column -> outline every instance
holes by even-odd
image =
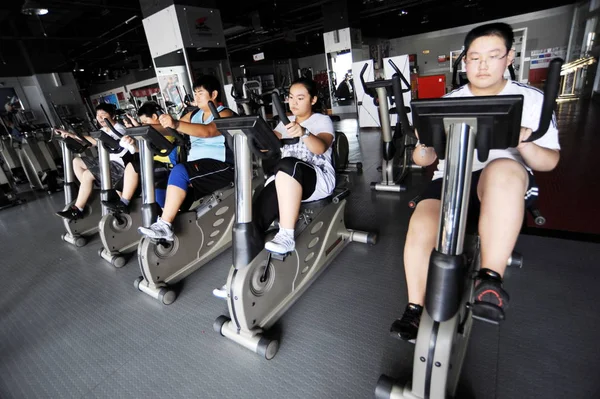
[[[161,93],[161,103],[171,114],[179,114],[184,107],[183,100],[186,94],[192,95],[193,81],[203,74],[210,74],[216,76],[224,86],[230,78],[230,69],[220,13],[218,9],[209,7],[215,4],[211,1],[147,0],[140,0],[143,16],[143,24]],[[224,89],[222,92],[222,101],[225,101]],[[189,5],[185,3],[193,3],[197,5]]]

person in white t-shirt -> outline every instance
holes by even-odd
[[[464,46],[466,50],[465,61],[469,83],[447,94],[446,97],[463,97],[520,94],[524,95],[519,147],[502,150],[491,150],[487,161],[481,163],[474,154],[473,170],[469,208],[480,208],[478,230],[481,241],[481,269],[476,279],[474,302],[485,302],[498,307],[503,311],[508,307],[509,294],[503,289],[502,278],[522,225],[525,210],[539,194],[532,171],[548,172],[554,169],[559,161],[560,151],[555,116],[545,136],[533,142],[523,142],[538,128],[544,94],[534,87],[504,79],[504,72],[514,59],[515,53],[512,48],[514,39],[512,28],[505,23],[491,23],[474,28],[466,36]],[[401,319],[396,320],[391,327],[392,335],[412,342],[416,337],[424,303],[429,260],[436,243],[441,205],[442,178],[445,162],[440,160],[432,181],[424,192],[410,220],[404,251],[404,262],[408,291],[408,304]],[[415,163],[422,166],[429,166],[438,158],[434,149],[418,143],[412,157]]]
[[[272,252],[283,254],[293,251],[295,247],[294,229],[299,216],[301,201],[315,201],[329,196],[334,190],[336,177],[332,162],[332,145],[335,136],[332,122],[329,116],[313,112],[313,107],[318,100],[316,82],[301,77],[292,83],[289,93],[289,104],[292,115],[289,124],[285,125],[281,122],[275,127],[274,134],[280,138],[300,138],[297,144],[287,144],[282,147],[281,160],[274,166],[274,173],[257,199],[254,213],[260,219],[257,223],[261,232],[279,215],[279,230],[273,239],[265,244],[265,249]]]
[[[335,136],[333,125],[330,117],[320,113],[315,113],[313,109],[318,100],[316,83],[312,79],[300,78],[291,83],[289,94],[289,105],[293,116],[289,116],[290,124],[284,125],[281,121],[274,130],[274,134],[280,139],[299,138],[298,144],[283,144],[280,160],[272,167],[273,173],[253,204],[253,222],[260,234],[264,234],[275,219],[279,216],[279,230],[273,239],[265,244],[265,249],[274,253],[285,254],[295,250],[295,225],[298,220],[301,202],[314,201],[325,198],[332,194],[336,184],[336,176],[332,161],[332,146]],[[227,298],[226,286],[213,289],[213,295],[220,298]]]
[[[73,205],[67,209],[55,213],[60,217],[71,220],[82,219],[85,215],[84,208],[93,190],[94,182],[100,182],[100,167],[98,158],[82,157],[74,157],[73,162],[74,172],[80,183],[77,199]],[[115,122],[116,108],[113,104],[105,103],[101,103],[96,108],[96,118],[101,126],[102,130],[115,139],[120,141],[120,137],[114,133],[106,124],[105,119],[109,121],[119,133],[124,134],[126,129],[122,124]],[[131,161],[132,156],[127,149],[123,149],[118,153],[109,155],[110,159],[110,174],[112,187],[117,188],[121,181],[123,176],[126,164]],[[81,142],[81,140],[77,135],[60,129],[55,129],[63,138],[70,137]],[[84,136],[93,146],[97,144],[95,139],[89,136]]]

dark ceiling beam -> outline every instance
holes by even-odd
[[[54,36],[56,37],[32,36],[0,36],[0,40],[5,40],[9,41],[18,40],[25,40],[29,41],[34,40],[39,40],[60,41],[88,41],[97,40],[97,37],[62,37]]]
[[[119,10],[141,12],[140,7],[130,7],[118,5],[98,4],[100,3],[65,0],[52,0],[45,3],[45,4],[52,13],[52,7],[62,8],[60,7],[77,8],[97,8],[113,10]],[[140,3],[136,1],[137,5]]]
[[[255,43],[251,43],[247,44],[228,47],[227,50],[228,53],[233,53],[246,50],[247,49],[255,47],[259,47],[266,44],[282,40],[290,33],[284,32],[259,41]],[[323,28],[323,18],[317,21],[298,29],[290,31],[295,35],[299,35],[319,30]]]

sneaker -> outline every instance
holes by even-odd
[[[423,311],[423,307],[417,304],[409,303],[406,307],[402,318],[395,320],[391,327],[390,331],[394,337],[413,343],[414,343],[417,337],[420,320]]]
[[[509,299],[509,295],[503,288],[502,283],[502,279],[499,274],[489,269],[483,269],[480,270],[476,278],[475,284],[474,299],[475,304],[483,302],[494,305],[504,310],[508,308]]]
[[[278,232],[273,239],[265,244],[265,248],[267,251],[279,254],[286,254],[295,250],[295,241],[292,236],[292,238],[281,232]]]
[[[118,200],[113,200],[115,201],[101,201],[102,205],[106,206],[109,210],[113,212],[129,214],[129,206],[124,204],[122,201]]]
[[[56,215],[65,219],[72,220],[76,220],[81,219],[84,217],[84,213],[78,209],[75,205],[74,205],[63,211],[56,212]]]
[[[172,228],[164,222],[163,223],[160,219],[149,227],[151,228],[139,227],[138,232],[152,239],[160,240],[173,241],[174,239],[174,234]]]
[[[213,289],[213,291],[212,292],[215,297],[222,299],[226,299],[227,297],[227,286],[226,284],[222,286],[223,287]]]

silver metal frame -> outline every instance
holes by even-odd
[[[404,386],[392,385],[388,398],[421,399],[427,397],[431,399],[443,399],[454,396],[458,383],[472,325],[471,312],[466,308],[473,292],[473,284],[465,284],[464,290],[458,312],[446,322],[435,322],[425,308],[422,315],[415,347],[412,382]],[[443,181],[439,230],[436,249],[444,254],[453,255],[462,254],[464,241],[474,153],[474,147],[477,131],[477,118],[444,118],[447,134],[445,167]],[[470,267],[478,267],[477,259]],[[462,333],[458,334],[458,327],[462,326]]]

